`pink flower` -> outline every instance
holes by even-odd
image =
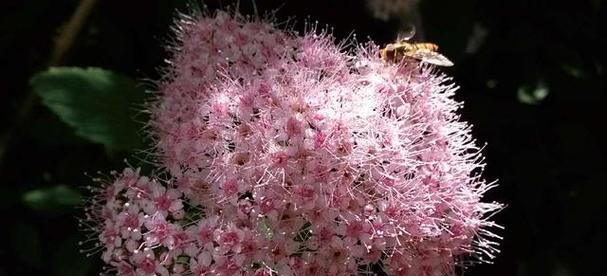
[[[129,205],[126,210],[121,213],[116,217],[118,224],[120,228],[122,238],[127,239],[131,238],[136,240],[140,238],[141,234],[141,227],[143,224],[145,219],[144,214],[140,212],[138,205]]]
[[[481,203],[482,194],[493,186],[477,175],[484,165],[467,124],[459,121],[456,112],[461,104],[451,99],[456,89],[443,74],[412,61],[391,65],[379,59],[376,46],[361,47],[347,54],[326,34],[307,33],[302,36],[280,30],[262,21],[247,22],[242,16],[220,12],[210,17],[182,18],[179,24],[178,40],[155,101],[150,105],[151,131],[164,178],[142,176],[139,170],[126,169],[101,189],[90,210],[88,225],[93,225],[104,248],[103,260],[125,274],[148,275],[270,275],[353,275],[361,268],[375,265],[394,275],[439,275],[451,273],[462,257],[468,254],[495,256],[498,237],[486,229],[496,225],[485,217],[500,208],[499,203]]]
[[[210,267],[213,260],[210,252],[206,251],[202,251],[197,257],[198,258],[191,258],[190,260],[189,267],[191,272],[196,276],[205,275],[209,274],[211,272],[211,268]]]
[[[232,224],[227,227],[228,228],[223,229],[219,229],[215,230],[213,234],[214,236],[214,240],[218,245],[217,251],[223,254],[230,252],[235,252],[235,249],[240,246],[241,241],[244,239],[244,231]]]
[[[139,251],[134,254],[132,258],[133,263],[135,264],[136,270],[137,275],[163,275],[161,276],[169,275],[167,268],[160,264],[158,260],[156,260],[155,254],[150,250],[145,250],[143,251]]]

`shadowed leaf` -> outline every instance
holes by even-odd
[[[35,210],[44,210],[61,209],[67,207],[71,207],[80,203],[80,195],[79,193],[64,185],[61,185],[43,189],[32,190],[23,195],[23,200],[26,205]]]
[[[142,126],[133,119],[137,105],[143,103],[144,91],[140,88],[130,79],[107,70],[96,68],[75,68],[57,67],[38,74],[31,79],[30,83],[37,94],[41,97],[43,102],[66,123],[75,128],[77,134],[91,141],[102,144],[112,150],[124,150],[131,151],[141,147],[142,138],[138,133]]]

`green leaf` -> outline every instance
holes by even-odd
[[[30,81],[33,89],[42,99],[43,103],[61,118],[64,122],[73,127],[78,135],[94,142],[102,144],[111,150],[133,150],[141,147],[143,138],[138,133],[143,126],[134,120],[137,105],[142,105],[144,97],[144,91],[134,81],[129,78],[104,69],[96,68],[81,68],[55,67],[34,76]]]
[[[81,197],[79,193],[64,185],[59,185],[53,187],[42,189],[33,190],[28,192],[23,195],[23,201],[26,205],[35,210],[53,210],[67,208],[80,204]]]
[[[548,96],[549,92],[548,88],[542,81],[538,81],[534,86],[528,85],[523,85],[518,89],[517,94],[519,101],[523,103],[533,105],[538,104]]]

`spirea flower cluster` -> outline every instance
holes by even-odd
[[[223,12],[210,16],[182,17],[177,25],[178,36],[155,102],[150,107],[152,118],[150,128],[162,173],[147,177],[137,169],[127,168],[102,183],[88,210],[86,224],[94,229],[109,274],[128,275],[358,275],[382,271],[391,275],[448,275],[473,255],[478,259],[494,257],[496,236],[486,229],[496,225],[485,218],[499,208],[500,204],[480,202],[482,194],[492,186],[479,176],[483,166],[481,154],[470,134],[470,125],[460,121],[456,112],[461,104],[451,99],[456,87],[434,69],[412,62],[389,64],[379,59],[376,46],[361,46],[352,52],[345,52],[328,34],[313,31],[300,35],[279,29],[269,23]]]

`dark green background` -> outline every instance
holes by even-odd
[[[461,86],[456,98],[464,101],[463,118],[473,124],[475,136],[481,144],[486,142],[487,180],[499,180],[500,186],[486,195],[486,200],[497,200],[509,206],[494,218],[507,229],[498,232],[503,236],[502,252],[493,265],[480,265],[468,269],[466,275],[603,275],[607,273],[606,202],[607,186],[606,137],[606,85],[607,17],[605,0],[574,1],[420,0],[421,27],[425,39],[438,43],[443,53],[455,62],[455,67],[443,69]],[[25,120],[16,125],[17,114],[22,110],[22,102],[31,91],[27,81],[36,73],[45,70],[52,48],[52,40],[61,24],[68,19],[79,1],[34,0],[5,0],[0,2],[0,132],[11,131],[12,138],[0,169],[0,275],[96,275],[100,269],[98,255],[88,259],[78,254],[77,241],[83,239],[77,229],[78,210],[73,207],[73,198],[44,201],[42,205],[30,205],[23,195],[31,191],[64,185],[82,193],[91,180],[84,173],[106,172],[124,167],[123,159],[133,152],[110,150],[81,138],[37,99]],[[63,65],[104,68],[138,79],[158,79],[158,68],[167,56],[161,45],[170,37],[169,27],[176,8],[183,8],[185,1],[151,0],[100,0]],[[373,19],[361,0],[298,0],[280,1],[258,0],[259,10],[267,10],[284,4],[277,14],[278,19],[297,18],[296,29],[301,29],[306,16],[333,27],[337,38],[344,38],[354,29],[360,42],[369,37],[380,43],[391,42],[401,25],[400,20],[384,21]],[[549,91],[545,98],[532,96],[539,87]],[[472,39],[480,46],[475,51],[465,50]],[[242,9],[251,11],[250,2],[243,0]],[[212,8],[221,4],[216,1],[206,1]]]

